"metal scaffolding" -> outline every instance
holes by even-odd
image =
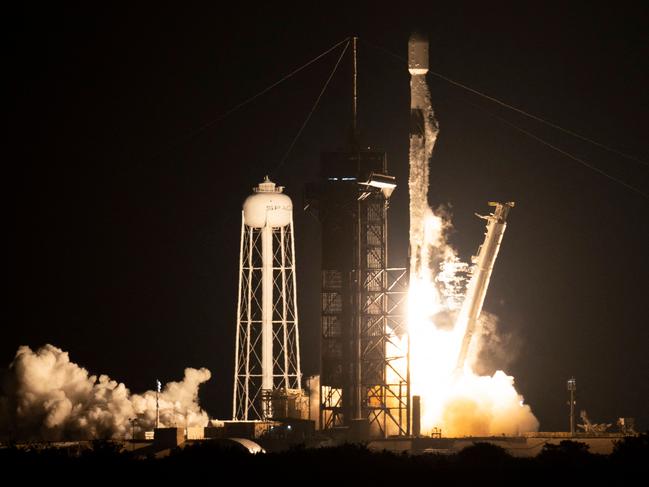
[[[356,418],[367,418],[371,434],[383,437],[408,434],[408,386],[406,369],[405,310],[407,291],[406,270],[401,268],[389,268],[387,254],[387,216],[388,200],[381,191],[375,189],[371,192],[365,191],[359,195],[357,214],[357,240],[355,244],[357,251],[355,306],[356,316],[354,321],[358,336],[353,337],[357,356],[354,382]]]
[[[320,181],[306,186],[306,206],[316,212],[322,226],[321,336],[320,413],[319,423],[322,430],[342,427],[359,428],[367,432],[358,436],[386,437],[390,435],[407,435],[410,431],[410,415],[405,314],[407,290],[406,269],[388,268],[387,212],[390,195],[396,186],[394,177],[388,175],[386,152],[361,148],[359,141],[357,103],[357,37],[352,39],[352,120],[350,136],[346,150],[322,153]]]
[[[406,435],[409,431],[409,393],[406,369],[407,342],[405,338],[405,309],[407,290],[407,276],[405,268],[388,268],[387,227],[387,213],[389,197],[395,186],[394,179],[386,175],[387,166],[384,152],[360,151],[356,153],[328,153],[323,155],[324,181],[312,187],[306,202],[317,209],[322,228],[321,353],[320,402],[320,424],[324,430],[348,425],[357,420],[367,421],[370,436]]]

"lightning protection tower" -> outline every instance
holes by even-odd
[[[275,184],[266,176],[265,180],[253,189],[254,193],[247,198],[243,204],[240,253],[238,305],[233,399],[233,420],[263,420],[287,414],[276,411],[278,404],[287,404],[286,399],[301,395],[301,375],[299,351],[298,317],[296,303],[296,284],[292,200],[282,192],[284,188]],[[277,399],[285,398],[284,403]]]
[[[352,38],[352,114],[351,137],[345,149],[322,153],[320,179],[306,186],[306,205],[320,220],[322,231],[320,425],[325,430],[348,426],[352,438],[360,439],[409,435],[409,400],[408,377],[401,366],[406,353],[401,344],[406,330],[405,307],[407,292],[407,269],[388,266],[388,213],[389,199],[396,186],[396,179],[388,173],[387,156],[385,152],[360,145],[357,127],[357,59],[356,38]]]

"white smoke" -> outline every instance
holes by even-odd
[[[530,406],[523,403],[524,399],[516,390],[514,386],[514,378],[499,370],[491,376],[481,376],[468,371],[452,382],[443,406],[441,421],[442,430],[446,436],[480,436],[519,435],[525,432],[537,431],[539,424],[531,410]]]
[[[507,367],[513,363],[518,357],[522,344],[520,338],[516,333],[503,331],[500,325],[500,321],[497,315],[484,310],[482,310],[479,318],[471,345],[469,349],[468,356],[471,360],[471,367],[473,371],[480,375],[491,375],[501,368]]]
[[[123,438],[130,437],[133,419],[136,428],[150,430],[155,426],[156,410],[156,392],[150,391],[140,394],[131,394],[124,384],[111,379],[106,375],[90,375],[88,371],[71,361],[67,352],[48,344],[34,351],[27,346],[20,346],[10,367],[0,397],[0,434],[26,440],[33,439],[58,440],[67,439]],[[211,377],[210,371],[206,369],[185,368],[183,381],[166,383],[159,396],[160,426],[166,427],[207,426],[209,416],[198,405],[198,387]]]

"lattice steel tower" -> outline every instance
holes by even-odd
[[[407,349],[404,345],[407,277],[405,268],[388,267],[388,236],[387,213],[389,198],[396,185],[395,178],[388,174],[386,152],[360,147],[357,126],[357,80],[356,37],[352,41],[352,123],[350,140],[345,150],[322,153],[320,179],[306,187],[306,206],[316,214],[322,225],[321,334],[320,427],[326,429],[347,426],[352,430],[363,430],[371,437],[409,434],[409,399],[408,380],[405,365]]]
[[[284,414],[273,410],[278,396],[286,398],[292,395],[301,394],[301,373],[300,364],[293,223],[291,199],[283,193],[283,187],[278,187],[266,177],[264,182],[253,188],[254,194],[248,197],[243,204],[241,234],[236,344],[233,401],[233,420],[261,420]]]
[[[317,214],[322,226],[321,335],[320,423],[323,430],[365,421],[373,438],[409,434],[409,393],[405,364],[407,349],[404,342],[407,287],[406,269],[389,267],[387,241],[387,211],[390,191],[396,186],[394,178],[388,175],[385,153],[379,151],[360,150],[347,152],[324,153],[322,160],[322,180],[307,187],[307,204]]]

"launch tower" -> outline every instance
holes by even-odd
[[[322,430],[343,426],[365,431],[361,436],[383,437],[409,434],[409,398],[406,375],[395,363],[406,358],[401,344],[405,330],[406,269],[388,266],[387,217],[389,198],[396,185],[395,179],[388,174],[387,160],[385,152],[360,147],[356,126],[356,37],[353,41],[353,81],[352,138],[344,151],[322,153],[320,179],[307,187],[306,203],[317,215],[322,226],[321,324],[320,422]]]

